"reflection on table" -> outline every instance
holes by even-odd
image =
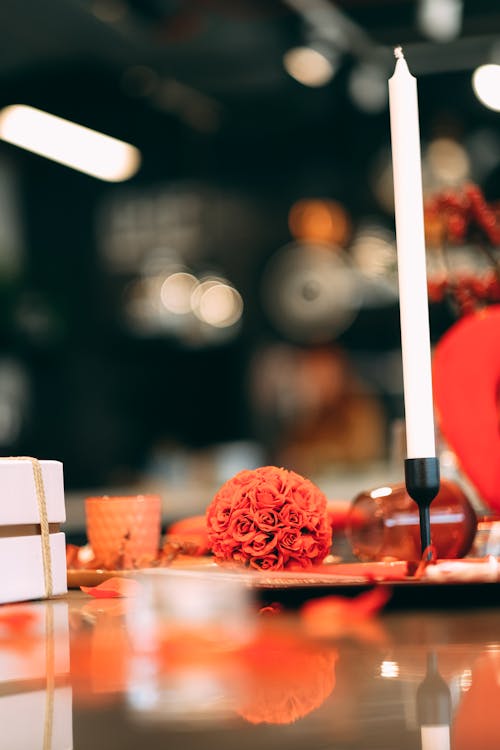
[[[74,590],[64,600],[4,606],[0,610],[0,711],[3,747],[13,750],[63,750],[161,748],[223,748],[351,749],[464,750],[497,748],[500,731],[500,609],[465,607],[447,611],[388,611],[355,628],[346,623],[330,638],[311,638],[297,612],[243,600],[234,606],[247,614],[240,624],[229,614],[207,621],[209,590],[194,603],[188,586],[184,588],[182,605],[141,596],[96,600]]]
[[[30,750],[38,747],[44,750],[67,750],[73,747],[72,724],[72,691],[69,672],[70,664],[68,605],[66,601],[57,600],[50,602],[0,606],[0,725],[2,734],[0,745],[11,750]]]

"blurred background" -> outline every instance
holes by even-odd
[[[482,187],[489,201],[500,200],[500,6],[494,0],[53,0],[0,3],[1,40],[0,71],[0,452],[63,460],[70,522],[78,527],[81,497],[98,492],[161,490],[169,518],[202,511],[220,483],[240,469],[273,462],[312,476],[333,496],[351,495],[374,477],[402,476],[400,444],[403,406],[387,83],[394,67],[393,46],[401,44],[419,86],[424,186],[427,194],[473,181]],[[40,155],[40,140],[49,126],[37,117],[37,109],[126,143],[99,142],[101,172],[93,177],[92,144],[62,148],[62,131],[52,137],[50,159]],[[449,305],[431,304],[431,334],[435,342],[456,318]],[[107,162],[107,147],[118,147],[117,163]]]

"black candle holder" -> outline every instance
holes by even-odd
[[[439,492],[440,484],[440,478],[439,461],[437,457],[427,457],[423,458],[410,458],[405,460],[405,482],[407,491],[411,498],[417,503],[419,510],[421,547],[422,553],[430,546],[431,542],[430,504]]]

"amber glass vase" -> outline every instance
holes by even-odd
[[[421,559],[421,549],[418,507],[408,494],[404,483],[378,487],[361,493],[352,502],[347,521],[346,533],[354,553],[361,561],[416,560]],[[450,480],[442,479],[440,490],[430,507],[431,538],[438,559],[453,559],[465,556],[472,546],[477,526],[476,514],[466,495],[458,484]]]

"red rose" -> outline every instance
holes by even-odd
[[[223,531],[228,527],[232,510],[232,506],[229,500],[226,503],[222,502],[213,507],[207,517],[208,524],[213,530],[218,532]]]
[[[295,505],[288,502],[281,508],[279,516],[281,521],[285,527],[291,526],[294,527],[303,527],[305,522],[303,511]]]
[[[256,530],[253,518],[248,509],[241,508],[232,513],[230,522],[227,528],[229,533],[235,541],[244,542],[255,536]]]
[[[273,466],[240,472],[219,489],[207,510],[206,518],[209,539],[213,553],[218,561],[231,560],[262,569],[281,569],[298,565],[305,567],[320,563],[328,553],[331,542],[331,528],[328,522],[326,497],[312,482],[291,471]]]
[[[291,551],[296,552],[303,549],[302,535],[299,529],[293,528],[282,531],[280,538],[280,544],[283,549]]]
[[[272,509],[262,509],[264,510],[259,510],[255,513],[254,520],[255,525],[262,531],[268,532],[273,531],[278,528],[281,518],[281,512],[278,516],[278,513]]]
[[[303,535],[302,540],[302,549],[305,554],[307,558],[313,559],[319,556],[323,550],[322,545],[318,543],[318,540],[308,535]]]
[[[253,557],[261,557],[266,555],[277,546],[277,535],[273,534],[266,534],[263,532],[258,532],[251,540],[242,545],[242,551],[247,554]]]
[[[280,492],[272,486],[266,485],[257,488],[255,492],[255,501],[258,508],[273,508],[278,506],[281,507],[283,500]]]
[[[282,496],[276,488],[263,479],[260,485],[252,485],[248,490],[246,494],[247,499],[254,510],[268,508],[280,508],[283,502]]]
[[[276,549],[263,557],[251,557],[249,563],[250,567],[261,570],[274,570],[283,568],[283,557]]]

